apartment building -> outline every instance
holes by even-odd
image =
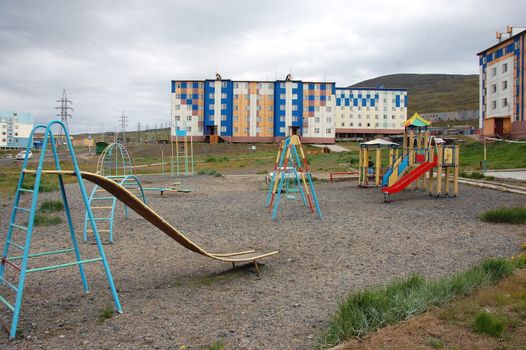
[[[526,138],[526,129],[524,96],[524,84],[525,46],[526,28],[517,28],[508,26],[506,32],[497,32],[496,38],[498,42],[487,49],[478,53],[479,59],[479,126],[481,135],[518,138]]]
[[[25,148],[33,126],[33,117],[29,113],[13,112],[4,112],[0,111],[0,148],[11,148],[15,149],[20,148]]]

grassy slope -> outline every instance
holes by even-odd
[[[409,97],[408,115],[412,115],[415,112],[440,112],[464,110],[473,110],[478,109],[478,75],[458,75],[436,74],[392,74],[371,79],[352,85],[354,87],[373,87],[379,84],[383,84],[385,88],[407,88]]]

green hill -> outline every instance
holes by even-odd
[[[415,112],[441,112],[465,110],[475,110],[479,108],[478,102],[479,76],[475,75],[422,74],[392,74],[378,77],[360,82],[350,87],[374,87],[382,83],[385,88],[404,88],[408,89],[408,116],[410,116]]]

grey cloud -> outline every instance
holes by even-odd
[[[478,71],[476,53],[494,43],[494,31],[505,29],[506,24],[523,25],[526,4],[522,1],[503,1],[499,2],[466,0],[429,2],[424,0],[355,2],[351,1],[208,1],[45,1],[0,1],[0,43],[3,53],[0,57],[0,109],[32,112],[41,120],[50,120],[55,113],[56,102],[65,87],[75,106],[71,126],[74,132],[86,132],[89,120],[93,131],[118,128],[118,116],[125,110],[133,127],[140,121],[151,125],[169,121],[169,92],[171,79],[201,79],[213,77],[217,68],[224,77],[235,79],[274,79],[276,75],[282,79],[289,71],[301,79],[336,81],[338,85],[347,85],[379,75],[397,73],[447,73],[472,74]]]

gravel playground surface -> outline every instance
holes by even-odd
[[[186,250],[133,212],[124,220],[122,205],[118,206],[115,225],[115,243],[104,246],[125,313],[103,320],[113,305],[101,263],[85,265],[91,293],[84,295],[77,268],[73,267],[28,275],[19,326],[20,336],[10,343],[5,334],[0,336],[0,349],[112,349],[116,348],[161,349],[198,348],[222,339],[228,349],[309,349],[322,333],[340,298],[352,291],[415,273],[436,278],[457,272],[486,257],[515,255],[526,238],[524,226],[499,225],[483,223],[476,218],[481,211],[504,205],[524,205],[524,196],[465,186],[460,186],[460,197],[453,199],[434,199],[421,192],[404,192],[392,197],[393,203],[383,203],[383,196],[378,189],[356,188],[356,182],[321,183],[316,186],[324,221],[319,220],[297,201],[282,199],[282,209],[276,222],[264,208],[266,193],[263,177],[226,177],[197,176],[185,180],[184,186],[194,189],[192,193],[148,193],[150,207],[209,252],[229,252],[253,248],[263,252],[279,250],[279,254],[264,260],[258,278],[252,265],[245,265],[232,270],[231,265],[211,260]],[[34,233],[33,252],[69,246],[67,225],[60,225],[40,228]],[[77,236],[81,239],[84,214],[83,205],[75,185],[68,185],[70,205],[73,211]],[[12,201],[3,199],[0,211],[0,242],[4,243]],[[97,257],[96,245],[81,243],[82,257]],[[56,258],[36,258],[34,267],[61,261]],[[162,178],[149,176],[146,186],[161,185]],[[59,193],[41,194],[42,199],[59,198]]]

